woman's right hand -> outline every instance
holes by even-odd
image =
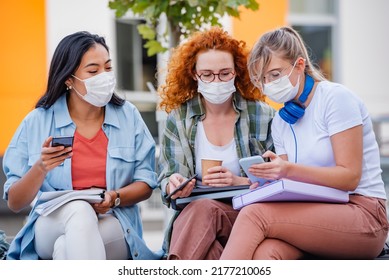
[[[52,135],[46,139],[42,145],[41,153],[40,157],[28,171],[20,179],[13,183],[13,184],[9,190],[8,197],[8,206],[13,212],[18,212],[27,206],[33,201],[44,181],[45,177],[49,171],[61,164],[65,159],[72,156],[72,147],[64,148],[63,146],[51,147]]]
[[[179,185],[187,179],[178,173],[173,173],[169,178],[169,182],[167,186],[167,194],[169,194],[179,187]],[[196,179],[192,179],[183,189],[179,191],[175,194],[171,196],[171,199],[175,199],[181,197],[188,197],[191,193],[193,189],[195,186]]]
[[[54,147],[51,146],[52,136],[49,136],[44,142],[42,146],[41,155],[41,156],[37,163],[40,168],[44,173],[48,173],[49,171],[63,163],[65,159],[70,157],[73,155],[72,151],[72,147],[70,147],[64,148],[64,146],[60,146]]]
[[[269,158],[270,162],[261,163],[259,164],[255,164],[251,165],[248,171],[253,175],[257,177],[266,179],[271,180],[276,180],[284,178],[287,178],[288,170],[291,163],[285,160],[280,156],[271,151],[266,151],[262,156],[265,158]]]

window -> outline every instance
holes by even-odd
[[[299,32],[307,45],[310,57],[315,65],[319,67],[327,79],[336,81],[339,80],[336,70],[337,66],[336,63],[337,49],[334,43],[336,40],[336,26],[337,22],[336,13],[336,8],[337,0],[289,0],[289,16],[288,18],[289,24]]]
[[[329,15],[334,14],[335,6],[335,1],[337,0],[291,0],[289,1],[290,7],[289,12],[293,14],[311,14]]]
[[[302,36],[307,45],[308,49],[308,53],[314,65],[319,67],[327,79],[332,80],[332,52],[331,27],[325,26],[293,26]]]
[[[138,24],[143,23],[144,20],[133,18],[126,18],[115,20],[116,34],[117,62],[116,72],[118,93],[131,102],[137,107],[141,114],[153,137],[157,142],[158,136],[158,125],[156,119],[156,96],[150,93],[147,84],[149,81],[156,88],[158,83],[156,78],[157,60],[157,56],[147,57],[147,50],[142,46],[146,43],[141,37],[137,29]]]
[[[147,91],[148,89],[146,82],[150,82],[155,86],[157,83],[155,76],[157,65],[157,61],[156,56],[148,57],[146,49],[142,46],[146,43],[139,34],[137,28],[138,24],[142,23],[143,21],[139,19],[125,19],[123,20],[116,20],[116,33],[117,59],[118,63],[117,67],[118,71],[117,75],[118,81],[118,87],[124,90],[135,91]]]

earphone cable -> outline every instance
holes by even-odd
[[[297,139],[295,133],[291,124],[289,124],[290,127],[293,134],[294,139],[295,143],[295,163],[297,163],[297,153],[298,155],[297,150]]]

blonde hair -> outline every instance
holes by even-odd
[[[315,81],[322,81],[326,80],[322,73],[318,69],[314,67],[309,57],[307,49],[301,37],[297,31],[290,27],[283,27],[278,29],[265,33],[255,44],[249,57],[248,64],[248,68],[251,81],[258,87],[261,88],[264,74],[264,70],[269,64],[273,55],[276,55],[283,59],[289,60],[292,64],[301,56],[306,62],[305,73],[311,76]]]

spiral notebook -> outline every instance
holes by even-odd
[[[261,202],[276,202],[285,201],[316,202],[339,203],[347,203],[349,200],[349,196],[348,192],[324,186],[288,180],[278,180],[252,190],[250,190],[238,195],[234,196],[232,200],[233,208],[238,210],[249,204]]]

